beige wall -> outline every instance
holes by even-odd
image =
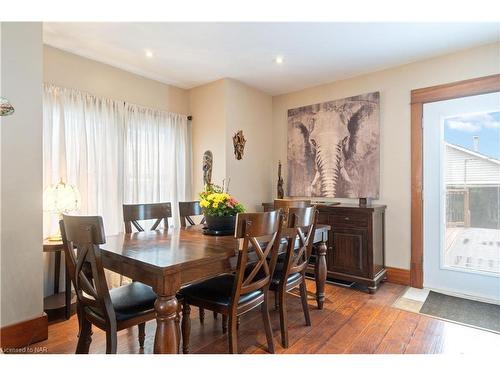
[[[190,107],[193,118],[191,123],[192,147],[192,168],[193,180],[192,189],[195,200],[198,194],[203,188],[203,181],[202,162],[204,152],[208,150],[212,151],[213,159],[212,182],[220,185],[226,176],[226,148],[225,144],[226,138],[226,86],[224,80],[219,80],[214,82],[191,89],[189,94],[190,100]]]
[[[272,181],[269,177],[269,171],[272,165],[272,100],[271,96],[232,79],[227,79],[227,104],[226,109],[227,115],[226,138],[226,172],[230,180],[230,192],[241,201],[249,212],[254,212],[262,209],[261,203],[269,201],[272,196]],[[238,130],[242,130],[246,140],[243,159],[239,160],[235,159],[232,137]]]
[[[42,23],[5,23],[1,23],[1,96],[7,97],[16,109],[13,115],[2,118],[1,131],[1,268],[1,307],[0,326],[4,326],[38,317],[43,314],[42,221],[42,68]]]
[[[286,161],[287,134],[286,130],[288,109],[380,90],[381,110],[380,120],[381,132],[380,199],[377,203],[387,204],[386,223],[386,266],[409,269],[410,263],[410,104],[410,91],[414,89],[499,73],[500,69],[500,44],[493,44],[402,66],[345,80],[310,88],[296,92],[273,97],[273,166],[280,159]],[[269,179],[274,178],[275,170],[271,170]]]
[[[51,83],[59,86],[78,89],[99,96],[128,102],[166,111],[183,114],[189,114],[189,94],[187,90],[182,89],[139,76],[114,67],[45,45],[43,50],[44,70],[44,82]]]
[[[192,125],[193,157],[193,185],[194,199],[203,188],[202,157],[205,150],[211,150],[214,158],[212,182],[221,185],[223,179],[230,180],[229,190],[236,198],[242,202],[248,211],[254,211],[260,208],[261,202],[269,200],[271,183],[268,178],[270,165],[272,157],[271,123],[272,117],[272,100],[270,96],[233,79],[222,79],[190,90],[190,107],[193,118]],[[242,130],[247,140],[243,160],[238,160],[234,157],[232,137],[238,130]]]

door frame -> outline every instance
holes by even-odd
[[[429,87],[417,89],[411,91],[411,252],[410,275],[410,283],[412,287],[423,288],[423,105],[427,103],[495,92],[500,91],[500,74],[493,75],[482,77]]]

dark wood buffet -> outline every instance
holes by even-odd
[[[385,277],[386,273],[384,259],[385,205],[375,205],[364,207],[346,204],[340,205],[318,205],[319,217],[319,223],[331,225],[331,230],[328,237],[326,261],[327,265],[327,277],[334,279],[355,282],[366,286],[371,294],[377,290],[379,284]]]
[[[385,279],[386,273],[384,257],[385,235],[385,205],[370,205],[364,207],[352,204],[318,204],[319,218],[318,223],[330,225],[331,229],[328,236],[326,259],[327,269],[327,278],[331,280],[340,280],[355,283],[366,286],[369,292],[373,293],[377,290],[379,283]],[[263,204],[265,210],[271,209],[273,205]],[[315,263],[314,252],[310,262]],[[310,267],[310,271],[314,273],[314,267]]]

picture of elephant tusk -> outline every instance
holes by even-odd
[[[353,183],[352,182],[349,175],[348,174],[345,168],[343,166],[340,170],[340,174],[343,179],[344,180],[349,183]]]

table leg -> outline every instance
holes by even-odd
[[[71,314],[71,282],[67,267],[65,267],[65,317],[67,321],[70,318]]]
[[[323,307],[325,296],[324,292],[325,288],[327,272],[326,259],[327,248],[326,244],[323,240],[319,245],[317,249],[317,257],[315,265],[315,271],[316,293],[316,298],[319,309],[323,309]]]
[[[56,251],[55,254],[54,276],[54,294],[58,294],[59,292],[59,286],[60,274],[61,268],[60,270],[61,264],[61,251]]]
[[[178,331],[176,325],[176,318],[178,306],[178,302],[174,294],[170,296],[162,295],[158,295],[157,299],[155,303],[155,308],[157,316],[157,326],[154,344],[154,354],[178,354],[178,337],[177,339]]]

